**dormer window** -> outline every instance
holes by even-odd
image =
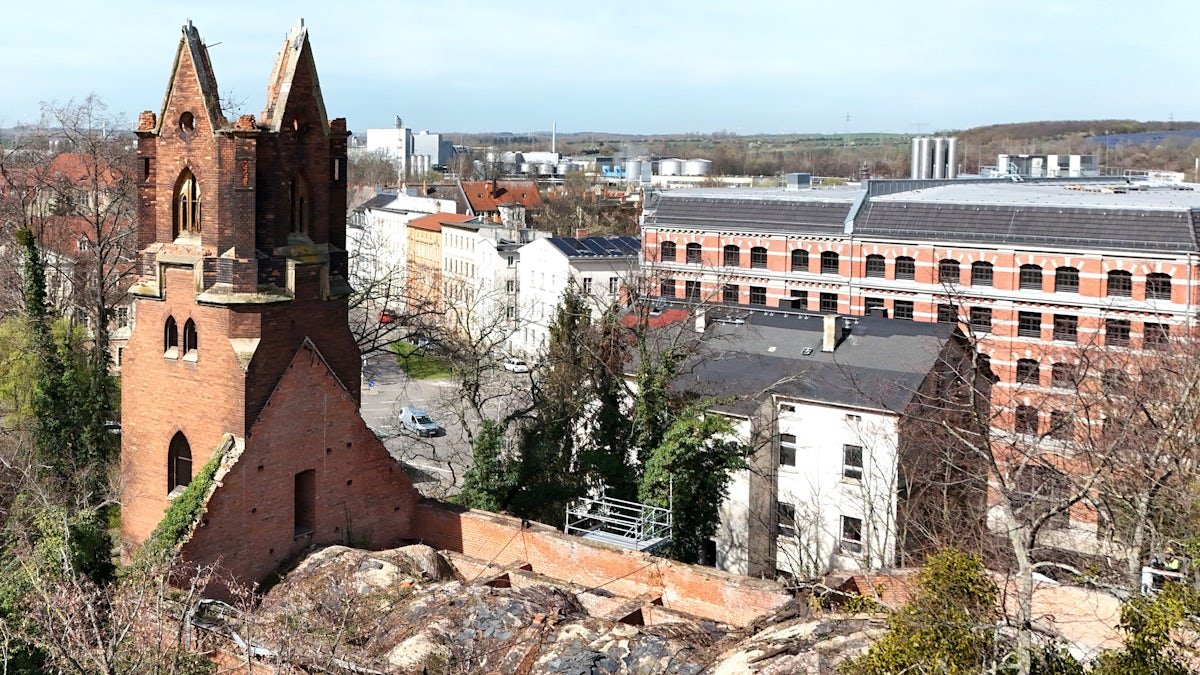
[[[174,202],[174,237],[189,236],[198,236],[201,231],[201,194],[197,179],[190,170],[184,169],[177,183]]]

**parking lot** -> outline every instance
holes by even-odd
[[[427,496],[442,498],[455,493],[461,486],[463,474],[472,461],[470,443],[462,425],[464,417],[478,423],[464,407],[457,382],[447,379],[410,379],[399,367],[394,356],[387,354],[376,354],[364,361],[363,372],[361,413],[365,421],[382,439],[393,456],[408,466],[418,489]],[[489,375],[489,390],[494,390],[494,396],[487,405],[488,415],[497,415],[505,410],[508,401],[507,392],[518,390],[530,375],[511,373],[498,369]],[[433,437],[421,437],[399,424],[399,411],[406,406],[419,408],[427,412],[445,431]]]

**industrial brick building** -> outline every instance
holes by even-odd
[[[1028,435],[1070,436],[1059,429],[1067,413],[1055,409],[1055,397],[1074,385],[1074,374],[1088,349],[1156,349],[1193,324],[1200,283],[1200,196],[1191,186],[1096,178],[1024,181],[971,179],[870,181],[864,186],[759,190],[697,189],[662,193],[648,201],[643,220],[643,270],[647,293],[664,301],[695,302],[854,315],[876,312],[901,320],[959,323],[987,358],[998,382],[992,391],[998,427]],[[1095,515],[1080,505],[1070,516],[1095,528]]]
[[[653,296],[855,315],[881,309],[893,318],[923,321],[964,322],[979,338],[1002,385],[1016,383],[1018,360],[1045,357],[1039,382],[1049,387],[1053,355],[1082,343],[1154,346],[1192,320],[1200,282],[1200,195],[1188,189],[1104,183],[976,181],[873,181],[866,189],[847,187],[801,190],[695,190],[664,193],[647,206],[643,229],[643,257]],[[895,182],[915,189],[893,192]]]

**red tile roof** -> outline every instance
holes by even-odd
[[[497,211],[499,205],[514,203],[520,204],[528,210],[541,210],[543,203],[535,181],[509,181],[501,180],[499,181],[461,181],[460,185],[472,210],[477,213],[488,213]]]
[[[440,232],[443,223],[460,223],[475,219],[475,217],[467,214],[439,213],[435,213],[409,221],[408,226],[424,230],[435,232]]]

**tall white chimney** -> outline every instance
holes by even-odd
[[[822,350],[824,352],[830,353],[834,352],[842,337],[843,325],[838,315],[824,315]]]

